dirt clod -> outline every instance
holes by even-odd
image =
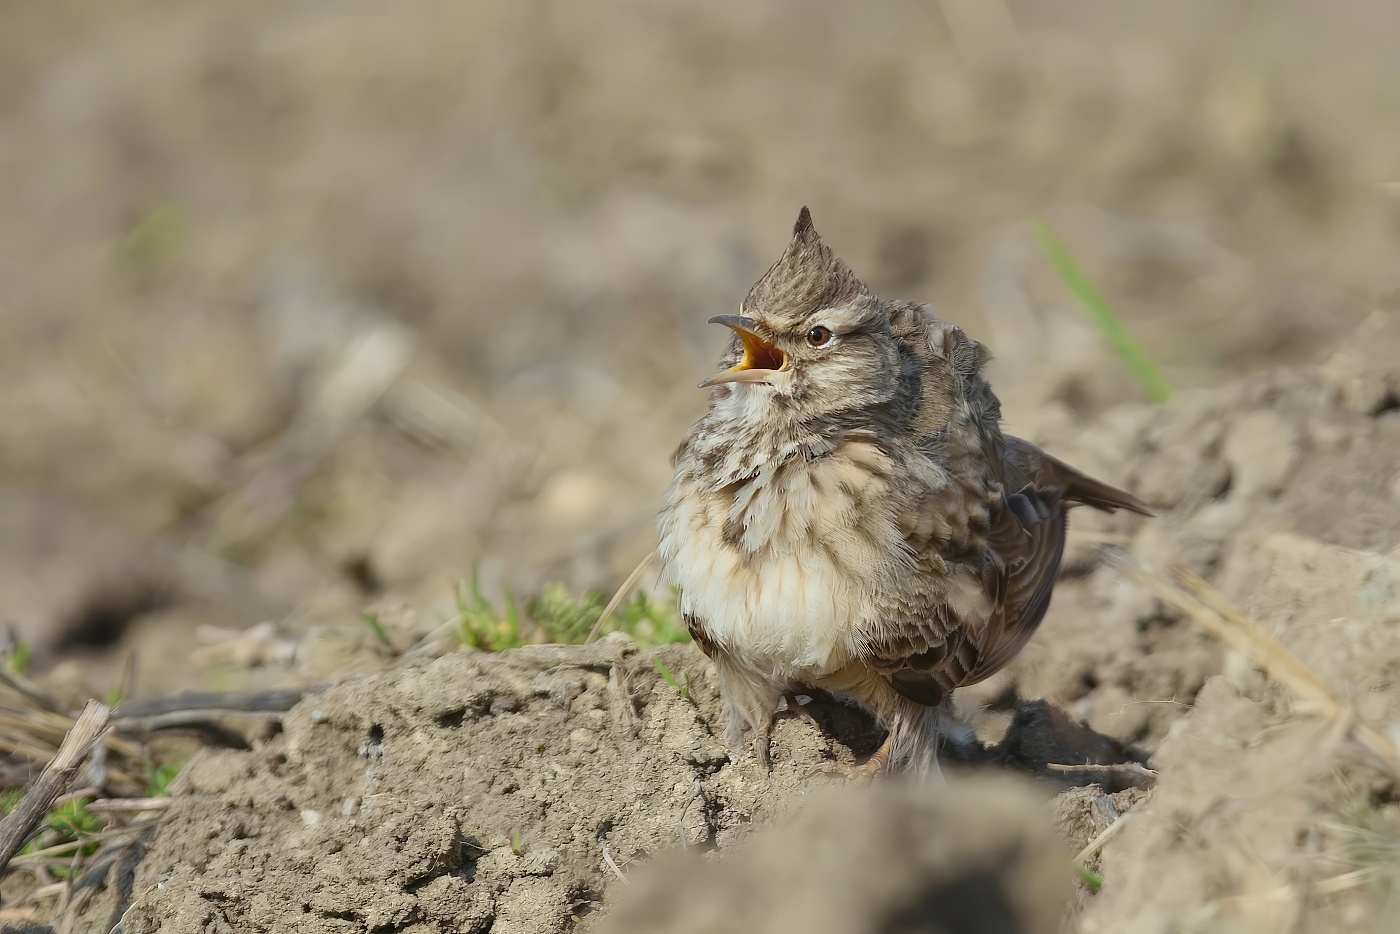
[[[198,930],[215,917],[242,931],[295,920],[301,930],[372,929],[562,931],[571,917],[598,908],[603,893],[616,879],[602,852],[625,872],[652,855],[682,845],[709,849],[781,814],[803,791],[807,773],[830,756],[852,758],[849,750],[796,720],[783,720],[774,734],[779,764],[766,776],[750,756],[733,762],[714,735],[718,700],[704,659],[690,646],[662,650],[668,670],[690,672],[694,704],[659,677],[649,652],[623,663],[626,645],[603,648],[626,673],[638,721],[631,727],[612,717],[614,684],[595,647],[522,649],[499,656],[465,652],[338,687],[291,711],[282,734],[254,753],[213,756],[198,766],[138,876],[125,930]]]
[[[716,737],[723,724],[711,667],[692,645],[640,652],[622,637],[593,645],[529,647],[497,655],[466,652],[348,682],[303,702],[287,714],[283,731],[252,751],[209,754],[196,763],[127,890],[125,931],[279,930],[328,931],[560,931],[599,911],[642,864],[667,851],[709,852],[743,842],[758,827],[785,820],[807,796],[832,782],[818,774],[826,762],[856,762],[878,745],[880,733],[862,712],[823,696],[806,707],[816,723],[783,713],[773,734],[773,769],[765,774],[750,751],[732,755]],[[956,793],[926,788],[831,799],[808,816],[784,846],[798,847],[821,819],[866,832],[860,845],[873,854],[914,839],[927,848],[905,877],[866,865],[912,906],[947,890],[953,861],[986,884],[997,911],[1043,919],[1058,884],[1044,883],[1045,853],[1055,850],[1044,800],[1052,795],[972,777],[959,779]],[[1048,758],[1118,762],[1119,746],[1039,703],[1015,721],[1002,750],[960,749],[966,760],[1016,759],[1019,767],[1043,771]],[[658,657],[669,671],[690,675],[689,699],[658,675]],[[1019,866],[1010,876],[986,875],[1005,858]],[[899,816],[907,804],[922,832],[914,834]],[[830,851],[821,872],[836,873],[843,858]],[[1041,886],[1022,897],[1018,872]],[[620,703],[633,711],[631,720],[613,715]]]
[[[617,908],[598,927],[599,934],[639,934],[661,930],[677,934],[725,934],[732,931],[826,934],[889,934],[929,932],[1050,934],[1057,931],[1073,875],[1046,818],[1042,795],[1028,785],[1003,777],[978,777],[934,789],[890,783],[867,793],[852,789],[832,790],[809,798],[792,825],[752,839],[718,861],[705,861],[695,852],[673,854],[640,872],[619,898]]]

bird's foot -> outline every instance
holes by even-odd
[[[771,772],[771,741],[776,719],[781,711],[775,710],[770,716],[768,722],[758,727],[755,731],[754,747],[756,756],[763,770]],[[815,718],[798,700],[796,694],[785,694],[786,711],[820,729],[820,726]]]
[[[858,764],[849,764],[838,762],[829,762],[809,773],[809,777],[822,774],[842,777],[848,784],[865,785],[871,783],[877,777],[887,772],[892,752],[892,740],[888,738],[865,762]]]
[[[872,758],[861,764],[849,764],[838,762],[829,762],[811,772],[809,777],[820,775],[834,776],[842,779],[849,784],[856,785],[864,785],[872,783],[876,778],[884,772],[885,766]]]

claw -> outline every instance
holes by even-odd
[[[770,716],[768,722],[755,730],[754,747],[756,756],[760,764],[765,771],[771,772],[771,742],[775,721],[781,711],[775,710]],[[803,705],[798,702],[796,694],[784,694],[787,711],[797,717],[820,729],[820,725],[816,719]]]
[[[887,771],[892,753],[892,737],[887,737],[880,747],[863,763],[856,765],[849,765],[837,762],[826,763],[808,773],[808,778],[823,774],[843,777],[848,783],[860,785],[868,784]]]
[[[809,773],[809,777],[820,775],[836,776],[853,785],[868,785],[884,772],[884,766],[872,759],[858,765],[849,765],[838,762],[829,762],[818,768],[814,769]]]

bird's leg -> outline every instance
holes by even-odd
[[[771,771],[771,763],[770,746],[774,717],[770,716],[768,720],[756,729],[755,750],[759,763],[765,771]]]
[[[771,771],[771,742],[774,725],[779,712],[775,708],[766,721],[755,729],[755,752],[761,766],[767,771]],[[820,727],[815,718],[798,702],[796,693],[787,693],[782,696],[786,702],[787,711],[815,726]]]
[[[858,784],[867,784],[887,770],[892,755],[894,738],[892,732],[865,762],[858,765],[848,765],[837,762],[826,763],[818,772],[843,776],[847,781]]]

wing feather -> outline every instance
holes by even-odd
[[[1003,668],[1025,647],[1045,617],[1064,553],[1068,509],[1080,503],[1107,510],[1122,508],[1150,515],[1148,508],[1136,497],[1087,476],[1025,442],[1008,436],[1000,460],[1001,475],[987,485],[988,521],[982,553],[957,561],[940,554],[941,563],[948,567],[951,581],[961,569],[974,571],[963,578],[978,581],[992,609],[985,619],[960,619],[946,586],[931,600],[911,610],[907,619],[885,621],[883,638],[872,643],[865,659],[902,695],[921,704],[937,705],[954,689],[983,681]],[[925,508],[938,508],[942,504],[932,499]]]

